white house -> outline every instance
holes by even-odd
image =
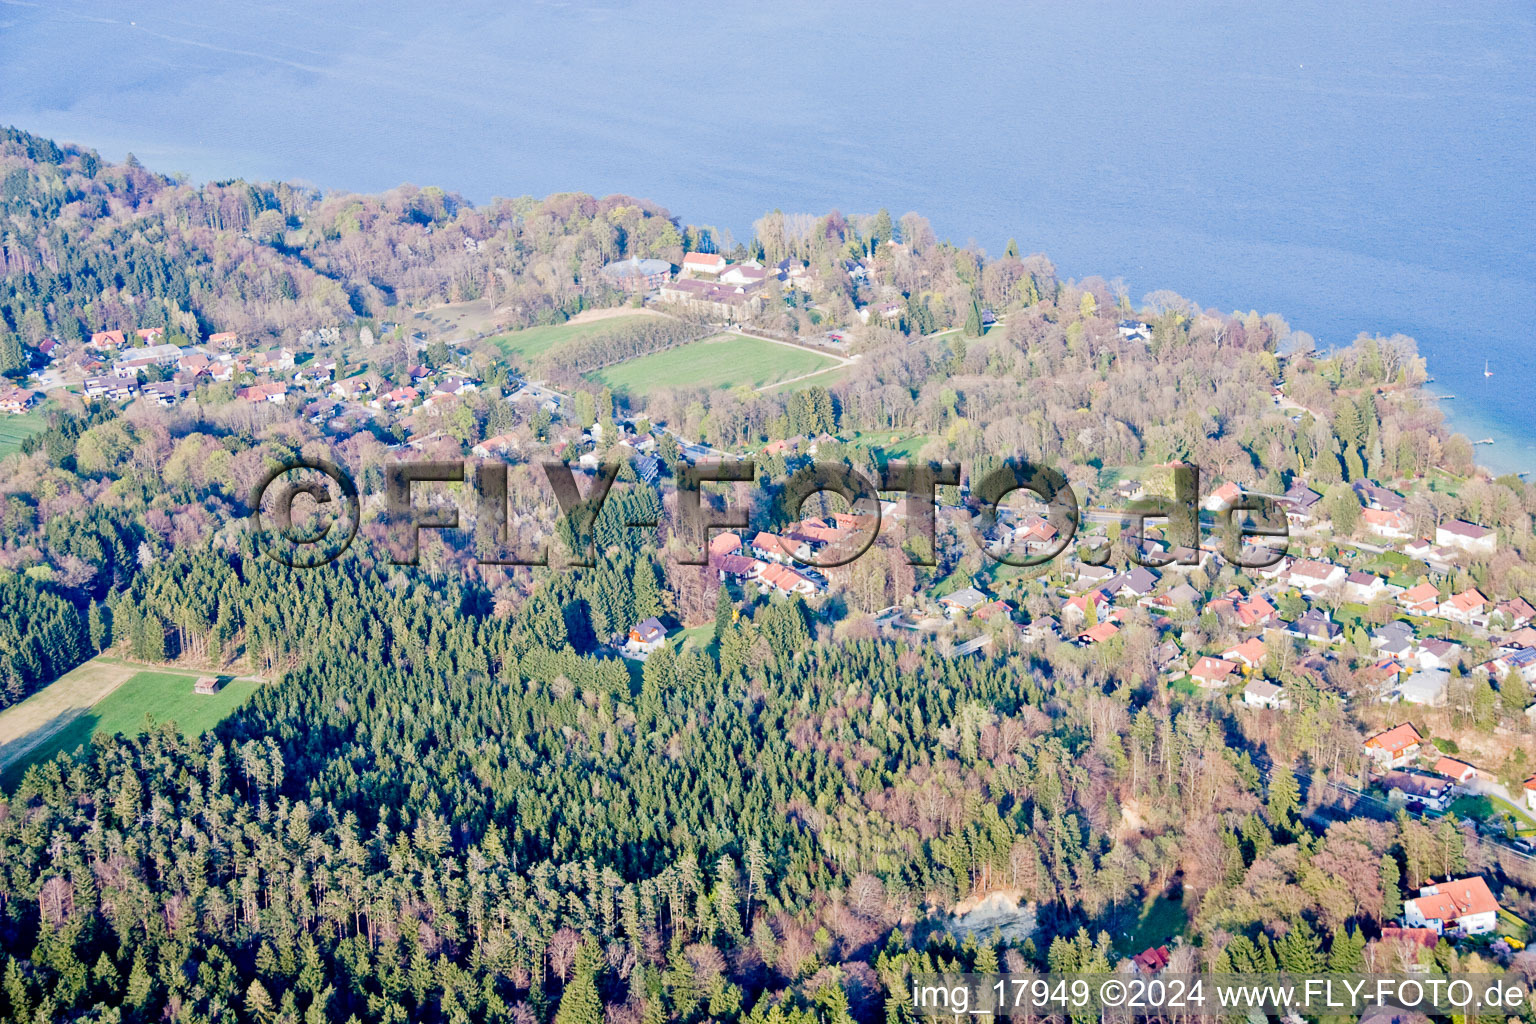
[[[718,254],[702,253],[689,253],[684,256],[681,267],[684,274],[695,277],[700,276],[717,277],[727,268],[727,262],[724,257]]]
[[[630,629],[624,647],[624,655],[642,661],[665,644],[665,629],[657,618],[652,617],[644,620]]]
[[[1289,706],[1289,700],[1284,696],[1282,687],[1264,679],[1252,679],[1243,691],[1243,702],[1248,705],[1273,709],[1283,708]]]
[[[1482,876],[1472,876],[1463,879],[1451,880],[1422,887],[1417,898],[1404,901],[1404,921],[1407,926],[1431,928],[1441,935],[1452,929],[1462,935],[1477,935],[1493,931],[1497,925],[1499,905]]]
[[[1290,567],[1288,578],[1290,585],[1305,591],[1314,588],[1330,588],[1342,584],[1348,575],[1344,568],[1330,563],[1313,560],[1298,560]]]
[[[1443,812],[1455,797],[1455,790],[1450,780],[1438,776],[1400,771],[1391,771],[1380,782],[1390,802],[1398,805],[1415,803],[1435,811]]]
[[[1377,599],[1390,593],[1392,588],[1381,577],[1361,571],[1349,572],[1344,581],[1343,595],[1347,600],[1368,604]]]
[[[1459,520],[1452,520],[1436,527],[1435,542],[1438,546],[1458,549],[1468,554],[1482,556],[1492,555],[1496,549],[1497,537],[1495,531],[1483,526]]]

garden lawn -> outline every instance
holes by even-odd
[[[18,415],[0,415],[0,459],[20,450],[23,441],[47,428],[47,419],[39,412],[34,411]]]

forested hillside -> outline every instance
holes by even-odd
[[[919,215],[767,216],[735,255],[798,261],[817,282],[815,304],[778,295],[757,326],[793,343],[896,293],[899,313],[850,328],[843,367],[796,390],[665,386],[624,400],[587,374],[709,333],[691,319],[657,316],[605,325],[516,366],[488,339],[319,345],[376,394],[445,368],[478,385],[410,423],[381,406],[344,423],[305,404],[244,403],[230,382],[204,383],[173,408],[53,392],[40,429],[0,463],[0,705],[13,704],[92,656],[265,680],[253,699],[210,733],[190,739],[164,723],[34,765],[0,804],[0,1018],[33,1022],[513,1021],[517,1024],[912,1024],[906,979],[930,968],[1104,970],[1151,943],[1173,942],[1178,968],[1382,970],[1415,965],[1532,972],[1536,958],[1381,941],[1407,886],[1463,870],[1498,878],[1506,909],[1531,917],[1534,878],[1455,818],[1325,814],[1328,786],[1363,774],[1361,691],[1347,660],[1287,681],[1286,717],[1263,719],[1170,683],[1157,658],[1166,642],[1196,653],[1234,639],[1214,612],[1124,604],[1118,633],[1098,646],[1026,642],[1022,629],[1056,613],[1060,589],[1041,571],[1004,578],[967,537],[971,513],[952,489],[935,544],[888,537],[807,603],[681,563],[675,487],[685,439],[757,456],[761,484],[737,496],[764,530],[787,526],[783,481],[815,457],[876,473],[899,442],[916,458],[964,462],[970,479],[1011,455],[1051,463],[1103,506],[1118,467],[1183,461],[1270,493],[1311,480],[1340,521],[1361,511],[1352,483],[1433,476],[1403,510],[1417,530],[1461,514],[1499,528],[1505,544],[1444,582],[1513,594],[1534,584],[1536,486],[1470,477],[1470,448],[1414,389],[1424,372],[1408,338],[1366,338],[1338,352],[1279,354],[1292,333],[1279,316],[1205,311],[1164,293],[1135,311],[1121,286],[1060,280],[1043,256],[985,256],[938,241]],[[188,184],[16,131],[0,133],[0,334],[13,378],[40,341],[162,325],[177,344],[231,331],[287,346],[311,329],[392,324],[416,308],[487,297],[510,326],[551,325],[627,302],[596,273],[609,259],[715,249],[725,239],[640,200],[570,194],[473,206],[432,187],[354,197],[271,183]],[[596,566],[529,569],[480,564],[475,530],[424,531],[419,567],[386,560],[383,468],[404,458],[460,459],[493,439],[505,464],[516,539],[572,534],[541,489],[542,461],[604,454],[627,462],[595,527]],[[246,517],[253,486],[299,456],[332,460],[360,482],[364,522],[357,543],[333,565],[291,570],[257,552]],[[964,658],[952,625],[939,637],[879,628],[874,613],[989,582],[1019,604]],[[959,934],[952,914],[994,893],[1038,926],[1029,937]],[[642,665],[615,656],[613,638],[655,615],[672,634]],[[645,484],[614,441],[623,418],[657,455],[660,475]],[[1202,599],[1255,584],[1239,566],[1183,576]],[[1478,728],[1509,734],[1508,766],[1526,764],[1512,697]],[[513,402],[530,368],[571,393]],[[1149,318],[1142,341],[1117,326],[1131,313]],[[983,331],[982,304],[1007,320]]]

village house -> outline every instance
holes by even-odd
[[[1181,581],[1162,594],[1143,598],[1139,603],[1155,611],[1165,614],[1169,614],[1180,608],[1195,609],[1201,599],[1201,593],[1188,583]]]
[[[1057,536],[1057,529],[1045,519],[1033,514],[1025,517],[1014,530],[1013,538],[1014,544],[1021,544],[1027,552],[1050,547]]]
[[[971,614],[988,601],[987,596],[972,586],[944,596],[939,599],[939,603],[951,618]]]
[[[724,531],[715,534],[709,538],[708,547],[708,559],[712,565],[716,559],[729,555],[739,553],[742,548],[741,538],[736,532]]]
[[[1426,580],[1410,588],[1397,595],[1397,602],[1408,614],[1421,616],[1434,614],[1440,605],[1439,589]]]
[[[1411,660],[1423,669],[1448,670],[1456,665],[1460,660],[1463,648],[1456,643],[1438,638],[1429,638],[1421,641]]]
[[[1233,611],[1234,618],[1240,627],[1245,630],[1263,627],[1273,622],[1279,612],[1262,594],[1257,593],[1235,604]]]
[[[1111,598],[1118,598],[1122,595],[1138,599],[1152,593],[1159,581],[1159,575],[1152,570],[1141,566],[1135,566],[1125,572],[1120,573],[1105,582],[1100,588]]]
[[[1129,319],[1123,319],[1118,322],[1118,331],[1123,339],[1130,341],[1138,341],[1144,343],[1150,342],[1152,338],[1152,330],[1150,325],[1142,321]]]
[[[1453,596],[1439,605],[1437,611],[1439,616],[1448,620],[1476,626],[1485,626],[1488,620],[1487,610],[1489,602],[1475,587]]]
[[[1190,679],[1202,688],[1219,688],[1231,682],[1238,666],[1233,662],[1220,658],[1204,656],[1197,660],[1190,672]]]
[[[1536,776],[1532,776],[1524,781],[1523,786],[1526,805],[1529,810],[1536,810]],[[1536,705],[1532,705],[1532,709],[1527,709],[1529,713],[1529,710],[1536,709]]]
[[[1251,637],[1238,644],[1229,648],[1221,653],[1221,658],[1240,665],[1249,672],[1259,669],[1267,658],[1267,650],[1263,641],[1257,637]]]
[[[1297,479],[1279,500],[1279,504],[1286,514],[1288,522],[1293,526],[1303,528],[1311,524],[1316,514],[1317,507],[1321,500],[1321,495],[1307,487]]]
[[[1425,668],[1413,673],[1399,682],[1393,696],[1401,702],[1433,707],[1440,706],[1446,703],[1449,680],[1449,672],[1439,668]]]
[[[1401,678],[1405,667],[1398,659],[1389,657],[1380,660],[1359,670],[1359,678],[1362,684],[1371,691],[1380,694],[1386,694],[1394,689]]]
[[[499,434],[481,441],[472,447],[471,453],[479,458],[498,458],[519,450],[519,441],[511,434]]]
[[[1500,648],[1500,654],[1477,667],[1481,671],[1488,675],[1496,684],[1504,679],[1512,672],[1516,672],[1527,684],[1536,683],[1536,649],[1523,647],[1517,648]]]
[[[1242,497],[1242,489],[1235,483],[1227,480],[1208,495],[1202,506],[1208,511],[1215,512],[1222,512],[1232,507],[1234,503]]]
[[[754,261],[749,261],[744,263],[728,265],[719,275],[719,279],[722,284],[756,287],[764,284],[768,276],[768,272],[759,264]]]
[[[1079,634],[1075,643],[1082,648],[1109,640],[1119,632],[1119,626],[1112,622],[1102,622]]]
[[[700,277],[717,278],[726,268],[728,264],[725,258],[718,254],[696,252],[685,254],[681,266],[682,274],[688,277]]]
[[[223,351],[230,351],[238,347],[238,334],[234,332],[219,332],[208,335],[207,342],[210,346]]]
[[[1305,592],[1322,590],[1336,587],[1343,583],[1347,575],[1345,568],[1330,563],[1313,560],[1299,560],[1290,567],[1288,578],[1289,584]]]
[[[1484,557],[1491,556],[1496,550],[1497,536],[1495,531],[1483,526],[1459,520],[1452,520],[1437,526],[1434,540],[1438,546],[1456,549],[1472,556]]]
[[[125,332],[120,330],[94,332],[88,342],[91,347],[99,349],[114,349],[123,347],[126,343]]]
[[[330,389],[332,393],[343,399],[350,400],[357,400],[371,389],[367,380],[361,376],[356,376],[334,382]]]
[[[1395,619],[1374,630],[1371,636],[1371,646],[1386,656],[1406,656],[1413,646],[1416,638],[1412,625],[1400,620]]]
[[[87,377],[83,382],[83,390],[87,397],[103,397],[111,401],[123,401],[133,397],[138,388],[136,376],[115,374],[101,377]]]
[[[1311,643],[1334,644],[1342,634],[1342,628],[1332,621],[1327,612],[1321,608],[1311,608],[1293,622],[1281,624],[1278,628],[1280,632]]]
[[[278,404],[285,404],[287,399],[287,388],[283,383],[274,381],[255,385],[240,389],[236,393],[240,399],[253,404],[267,403]]]
[[[711,558],[710,564],[716,571],[720,582],[725,582],[729,579],[744,581],[758,577],[769,564],[741,554],[730,553]]]
[[[1342,592],[1344,599],[1364,604],[1368,604],[1391,593],[1394,589],[1379,576],[1361,571],[1349,572],[1345,578]]]
[[[1442,756],[1436,762],[1433,767],[1434,772],[1449,779],[1456,785],[1464,785],[1477,777],[1479,773],[1475,767],[1458,759]]]
[[[623,652],[626,657],[642,661],[665,644],[665,629],[657,618],[649,617],[632,627],[628,632]]]
[[[1274,709],[1282,709],[1289,706],[1289,699],[1285,697],[1281,686],[1264,679],[1251,679],[1243,690],[1242,699],[1246,705]]]
[[[1536,617],[1536,609],[1522,597],[1517,597],[1501,603],[1496,607],[1490,621],[1501,620],[1503,628],[1518,629],[1527,625]]]
[[[9,387],[0,392],[0,413],[15,415],[23,414],[39,404],[43,397],[41,393],[30,389],[15,387]]]
[[[377,397],[369,403],[370,407],[377,409],[399,409],[411,406],[419,399],[420,393],[416,388],[408,386],[394,389]]]
[[[1127,478],[1117,481],[1110,492],[1117,502],[1131,502],[1138,501],[1147,496],[1145,486],[1140,480]]]
[[[170,381],[152,382],[145,384],[141,390],[142,395],[154,401],[159,405],[167,407],[173,406],[190,395],[193,389],[192,384],[184,381]]]
[[[1378,781],[1390,801],[1395,804],[1420,805],[1424,808],[1442,813],[1454,798],[1454,787],[1449,779],[1437,776],[1393,770]]]
[[[1089,608],[1093,609],[1095,622],[1104,622],[1110,613],[1110,598],[1102,589],[1094,588],[1078,595],[1065,602],[1060,613],[1064,624],[1073,625],[1087,621]]]
[[[770,563],[765,565],[755,577],[763,587],[764,592],[771,590],[787,595],[796,594],[807,596],[815,594],[818,588],[812,580],[785,565]]]
[[[1404,723],[1368,738],[1363,745],[1364,753],[1377,769],[1383,771],[1408,765],[1417,757],[1424,738],[1411,723]]]
[[[1484,879],[1480,875],[1428,885],[1420,888],[1418,897],[1404,901],[1404,923],[1410,927],[1432,928],[1441,936],[1451,932],[1464,936],[1483,934],[1493,931],[1497,925],[1500,907]]]
[[[1406,500],[1396,492],[1367,480],[1360,480],[1353,483],[1352,488],[1366,510],[1381,511],[1402,511],[1406,506]]]
[[[1406,512],[1400,509],[1388,510],[1367,508],[1361,511],[1361,520],[1367,532],[1376,537],[1388,540],[1406,540],[1412,538],[1412,523]]]
[[[154,345],[146,347],[124,350],[114,362],[114,370],[120,374],[130,373],[153,366],[165,368],[177,367],[182,355],[182,350],[175,345]]]
[[[809,545],[802,541],[760,530],[753,539],[751,546],[758,557],[787,564],[793,561],[809,562],[813,553]]]

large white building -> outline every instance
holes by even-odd
[[[1497,535],[1493,529],[1460,520],[1451,520],[1436,527],[1435,544],[1441,547],[1458,549],[1468,554],[1484,556],[1492,555],[1496,549]]]

